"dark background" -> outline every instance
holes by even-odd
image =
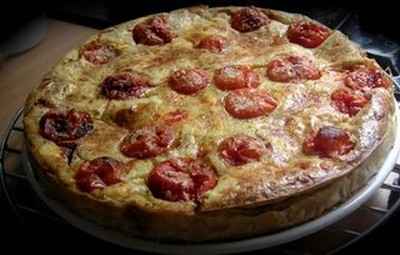
[[[321,1],[287,1],[283,0],[271,1],[228,1],[216,0],[212,1],[154,0],[144,0],[145,4],[132,1],[115,0],[111,1],[75,1],[55,1],[51,2],[39,1],[34,1],[27,3],[16,1],[5,3],[0,14],[0,24],[1,42],[5,40],[37,16],[45,13],[49,17],[56,18],[96,28],[102,28],[141,16],[152,13],[171,10],[182,7],[203,4],[214,6],[222,5],[254,5],[261,6],[314,15],[316,9],[321,10],[317,13],[322,19],[326,10],[337,10],[337,15],[344,15],[348,10],[360,14],[360,19],[365,29],[371,33],[380,32],[395,40],[400,40],[400,30],[396,28],[399,21],[398,8],[383,1],[372,5],[368,3],[363,4],[349,3],[351,1],[335,1],[336,6],[321,5]],[[45,254],[64,252],[74,254],[78,252],[87,252],[91,254],[102,253],[132,254],[132,253],[98,241],[78,231],[69,231],[66,227],[33,217],[28,219],[24,224],[19,224],[13,213],[9,209],[4,201],[0,201],[0,252],[40,252]],[[400,216],[398,212],[387,223],[359,242],[342,252],[344,254],[357,254],[363,251],[374,253],[383,252],[387,253],[399,251],[400,234],[396,231],[400,228]]]
[[[2,12],[0,15],[0,28],[1,34],[0,38],[5,39],[12,33],[34,17],[44,12],[49,16],[71,21],[97,28],[102,28],[141,16],[152,13],[171,10],[184,7],[203,4],[214,6],[239,5],[253,5],[262,6],[294,12],[299,12],[306,13],[313,8],[337,8],[341,6],[345,9],[360,12],[365,21],[371,29],[376,29],[383,30],[391,34],[398,35],[397,30],[391,24],[398,24],[398,9],[388,1],[384,1],[369,3],[366,2],[362,4],[358,1],[350,1],[338,0],[333,3],[325,4],[329,1],[269,0],[260,1],[254,0],[235,1],[221,0],[205,0],[201,1],[197,0],[155,0],[133,1],[115,0],[93,1],[84,0],[58,1],[20,1],[12,0],[2,4]]]

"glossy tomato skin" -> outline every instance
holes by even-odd
[[[172,129],[166,126],[160,125],[153,126],[149,126],[135,131],[124,138],[120,146],[120,150],[125,156],[134,158],[143,159],[151,158],[161,154],[167,151],[171,146],[175,139],[175,135]]]
[[[133,97],[137,98],[142,96],[146,91],[150,89],[151,86],[149,80],[145,76],[134,73],[129,73],[121,73],[112,75],[105,78],[101,85],[101,94],[107,98],[113,100],[122,100],[127,99]]]
[[[263,12],[258,9],[254,7],[246,7],[241,9],[234,12],[231,16],[231,27],[238,31],[243,33],[250,32],[254,31],[265,25],[269,23],[269,19]]]
[[[278,82],[289,82],[301,80],[318,80],[321,76],[321,74],[317,67],[307,58],[293,55],[289,55],[281,58],[276,59],[270,62],[267,66],[267,76],[270,80]]]
[[[291,24],[288,29],[287,36],[290,42],[298,44],[306,48],[315,48],[319,46],[328,38],[331,33],[329,29],[323,26],[310,21],[300,21]]]
[[[80,167],[75,175],[75,179],[77,186],[81,191],[86,192],[91,192],[97,189],[102,189],[108,186],[116,184],[121,182],[121,176],[123,167],[122,163],[114,159],[107,157],[101,157],[95,159],[91,161],[84,162]]]
[[[148,180],[148,185],[153,195],[157,198],[175,202],[178,201],[186,201],[194,199],[194,184],[188,173],[180,170],[180,168],[177,168],[174,163],[168,162],[164,162],[164,163],[155,168],[150,174]]]
[[[326,126],[319,129],[317,133],[310,136],[306,139],[303,145],[303,153],[310,155],[318,155],[325,158],[336,158],[343,155],[348,153],[354,148],[355,144],[351,139],[350,135],[346,131],[342,129],[331,126]]]
[[[113,47],[96,41],[92,41],[83,47],[80,51],[80,55],[87,61],[95,65],[102,65],[108,63],[119,55],[119,52]]]
[[[148,177],[147,184],[153,195],[157,198],[173,202],[194,200],[199,201],[202,194],[211,189],[217,184],[217,177],[213,169],[201,161],[188,158],[177,158],[165,161],[154,167]]]
[[[202,195],[209,190],[213,189],[217,184],[217,176],[214,170],[210,166],[199,160],[196,160],[191,163],[191,168],[190,175],[193,181],[195,187],[196,201],[200,201]]]
[[[350,72],[346,75],[344,82],[346,86],[354,90],[366,90],[376,88],[378,87],[387,88],[390,86],[391,82],[389,78],[380,70],[376,68],[361,67]]]
[[[221,90],[234,90],[244,88],[257,88],[260,84],[260,79],[259,75],[250,68],[251,67],[240,65],[229,65],[231,66],[226,66],[220,69],[216,70],[214,77],[214,82],[217,88]]]
[[[225,97],[224,102],[224,106],[226,111],[233,117],[239,119],[248,119],[260,117],[268,114],[275,110],[277,106],[277,102],[267,91],[258,89],[239,89],[231,92]]]
[[[149,45],[147,46],[162,45],[171,42],[176,35],[172,32],[168,24],[165,16],[157,16],[148,19],[136,25],[132,31],[132,36],[135,42],[139,44]]]
[[[219,53],[223,52],[226,48],[228,44],[227,40],[225,37],[217,35],[211,35],[204,38],[198,43],[197,48],[201,49],[205,49],[213,53]]]
[[[176,71],[170,76],[168,81],[169,87],[175,91],[180,94],[187,95],[194,95],[207,87],[209,83],[208,75],[206,71],[201,69],[183,69]]]
[[[246,135],[238,135],[229,137],[224,140],[220,143],[218,148],[219,156],[228,164],[234,166],[239,166],[244,165],[251,162],[259,161],[262,156],[266,153],[266,148],[261,141],[253,137]]]
[[[369,103],[369,98],[361,93],[357,93],[356,91],[350,91],[352,90],[341,88],[343,89],[338,89],[334,91],[331,95],[332,104],[337,110],[350,116],[354,116],[365,106]]]
[[[88,113],[72,110],[65,112],[52,111],[52,110],[43,115],[39,123],[39,132],[44,138],[48,139],[57,143],[70,140],[75,140],[80,138],[84,136],[88,133],[93,129],[93,121]]]

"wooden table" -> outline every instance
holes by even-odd
[[[56,20],[49,19],[48,33],[44,39],[35,47],[28,51],[17,56],[11,57],[3,61],[0,65],[0,131],[2,135],[10,119],[14,114],[24,103],[25,99],[29,93],[40,81],[42,76],[62,57],[72,48],[77,46],[97,30],[90,28],[81,26]]]

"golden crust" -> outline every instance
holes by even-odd
[[[352,195],[366,184],[370,178],[380,169],[386,156],[391,150],[396,133],[396,120],[394,116],[389,122],[388,130],[382,143],[376,149],[372,155],[350,173],[318,190],[318,192],[309,192],[273,205],[244,208],[228,209],[209,212],[199,212],[195,214],[190,213],[190,209],[183,207],[176,211],[146,211],[147,206],[140,204],[121,205],[113,201],[95,200],[84,194],[68,189],[60,189],[58,181],[50,176],[45,176],[43,171],[39,171],[38,179],[49,197],[60,199],[82,216],[91,221],[120,230],[129,235],[164,240],[182,240],[198,242],[202,241],[232,239],[249,237],[284,229],[321,216],[337,204],[345,201]],[[174,216],[174,222],[169,220]],[[35,159],[31,160],[35,165]]]
[[[107,29],[90,38],[87,43],[97,40],[112,45],[121,54],[109,64],[95,67],[80,56],[80,49],[74,49],[63,58],[44,79],[41,85],[31,93],[26,103],[24,121],[27,146],[38,169],[46,173],[54,189],[75,208],[82,213],[103,223],[112,218],[114,228],[127,223],[127,232],[155,238],[182,239],[195,241],[245,236],[264,233],[297,224],[318,216],[333,206],[349,197],[351,193],[362,186],[373,172],[369,165],[382,160],[385,154],[379,153],[390,148],[393,141],[388,139],[382,144],[393,128],[394,108],[392,89],[377,88],[372,90],[370,104],[352,118],[335,110],[330,103],[329,95],[341,85],[339,69],[353,63],[379,67],[373,60],[367,58],[360,48],[338,31],[334,31],[320,47],[310,50],[287,42],[282,43],[289,23],[308,18],[303,16],[265,9],[260,9],[271,18],[271,23],[254,32],[241,34],[230,28],[229,14],[241,7],[209,8],[202,6],[165,13],[172,28],[178,35],[172,42],[163,46],[149,47],[135,44],[132,40],[130,30],[138,23],[149,17],[144,17]],[[210,74],[227,64],[248,64],[262,77],[262,85],[279,103],[278,108],[268,116],[246,121],[231,118],[221,105],[221,99],[227,94],[211,85],[195,97],[188,97],[177,94],[167,87],[166,82],[171,72],[183,68],[201,67]],[[204,194],[198,206],[193,202],[170,202],[155,198],[146,186],[147,177],[154,165],[166,159],[179,156],[194,157],[201,148],[209,151],[207,161],[215,167],[219,178],[217,186]],[[183,109],[189,113],[188,119],[174,127],[179,136],[179,146],[151,160],[131,160],[119,152],[118,145],[128,131],[114,123],[115,113],[121,109],[139,109],[131,122],[134,127],[139,127],[155,120],[160,113]],[[50,108],[65,109],[72,108],[90,113],[94,120],[94,131],[82,138],[70,164],[66,162],[59,147],[54,143],[40,136],[38,130],[39,120]],[[78,190],[73,177],[81,163],[101,156],[108,156],[126,163],[130,170],[124,177],[123,182],[89,194]],[[353,151],[337,160],[304,155],[300,148],[306,134],[324,125],[332,125],[345,128],[358,143]],[[310,57],[323,72],[320,80],[287,86],[270,81],[264,75],[266,63],[287,53]],[[217,145],[223,138],[240,133],[259,137],[274,148],[270,157],[241,167],[228,166],[218,156]],[[147,75],[155,86],[143,98],[132,100],[110,101],[99,96],[99,85],[104,78],[113,73],[132,69]],[[231,43],[224,54],[216,55],[193,47],[200,38],[212,34],[219,34],[227,37]],[[171,214],[180,216],[173,226],[165,223]],[[305,162],[309,166],[299,171],[299,165]],[[293,216],[295,211],[300,211],[299,215]]]

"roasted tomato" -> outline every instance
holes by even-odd
[[[310,21],[300,21],[291,24],[288,29],[287,36],[290,42],[298,44],[306,48],[315,48],[322,44],[329,36],[331,32],[330,33],[329,29],[321,25],[319,25]]]
[[[154,157],[167,151],[171,146],[175,139],[175,136],[171,128],[164,126],[150,126],[137,130],[125,137],[120,146],[120,149],[123,154],[128,157],[143,159]]]
[[[175,35],[171,30],[168,24],[165,16],[157,16],[148,19],[136,25],[132,31],[132,35],[135,42],[139,44],[150,45],[148,46],[158,45],[162,45],[171,42]]]
[[[355,144],[351,139],[350,135],[346,131],[342,129],[331,126],[327,126],[321,128],[317,133],[312,135],[306,139],[303,145],[303,150],[305,154],[314,155],[318,155],[321,157],[334,158],[348,153],[354,148]]]
[[[254,118],[266,115],[272,112],[277,107],[277,103],[273,97],[269,95],[267,91],[263,90],[251,89],[239,89],[231,92],[225,97],[224,101],[224,105],[226,110],[232,117],[240,119],[247,119]]]
[[[155,167],[151,172],[148,178],[147,184],[153,195],[158,198],[170,201],[178,201],[199,200],[202,194],[211,189],[217,184],[217,176],[212,168],[199,160],[195,160],[188,158],[177,158],[175,159],[165,161]]]
[[[231,16],[231,27],[240,32],[249,32],[254,31],[265,25],[269,23],[269,19],[263,12],[258,9],[254,7],[246,7],[234,12]]]
[[[41,135],[45,138],[53,141],[57,143],[64,141],[75,140],[80,138],[84,136],[93,129],[93,123],[91,118],[88,113],[71,110],[67,112],[62,112],[50,111],[43,115],[40,121],[39,126],[39,131]]]
[[[389,78],[380,70],[376,68],[361,67],[361,68],[352,71],[346,76],[345,81],[345,85],[350,88],[356,90],[362,90],[375,88],[380,87],[386,88],[390,86],[391,82]]]
[[[217,87],[222,90],[233,90],[243,88],[257,88],[260,84],[260,79],[257,73],[252,70],[247,66],[235,65],[237,66],[226,66],[216,71],[214,77],[214,82]]]
[[[343,89],[338,89],[333,92],[331,96],[332,103],[335,108],[340,112],[348,114],[349,116],[353,116],[357,114],[364,106],[368,104],[369,100],[369,98],[363,94],[362,93],[358,93],[355,91],[350,91],[352,90],[341,88]]]
[[[188,95],[193,95],[206,88],[209,83],[209,80],[207,72],[201,69],[182,69],[173,73],[169,78],[169,86],[175,91],[181,94]]]
[[[198,47],[196,48],[205,49],[213,53],[220,53],[224,51],[224,50],[227,46],[227,40],[225,37],[217,35],[211,35],[202,39],[197,46]]]
[[[253,137],[245,135],[237,135],[235,136],[229,137],[222,141],[219,146],[218,149],[220,157],[224,159],[229,165],[236,166],[244,165],[245,164],[256,161],[259,161],[262,156],[267,152],[265,145],[257,139]]]
[[[102,189],[108,186],[113,185],[121,181],[121,176],[123,167],[123,163],[111,158],[107,157],[101,157],[95,159],[91,161],[88,161],[82,164],[79,169],[75,176],[75,180],[79,189],[84,192],[90,192],[96,189]]]
[[[317,67],[308,59],[305,57],[291,55],[276,59],[270,62],[267,66],[267,76],[270,80],[280,82],[290,82],[300,80],[318,80],[321,76],[321,74]]]
[[[109,99],[121,100],[126,99],[133,97],[141,97],[146,91],[150,89],[150,83],[147,77],[134,73],[121,73],[119,74],[111,75],[104,79],[101,85],[101,94]]]
[[[109,45],[96,41],[92,41],[84,46],[80,51],[80,55],[86,60],[91,63],[95,65],[99,65],[106,64],[119,55],[119,51],[114,48],[113,46]]]

